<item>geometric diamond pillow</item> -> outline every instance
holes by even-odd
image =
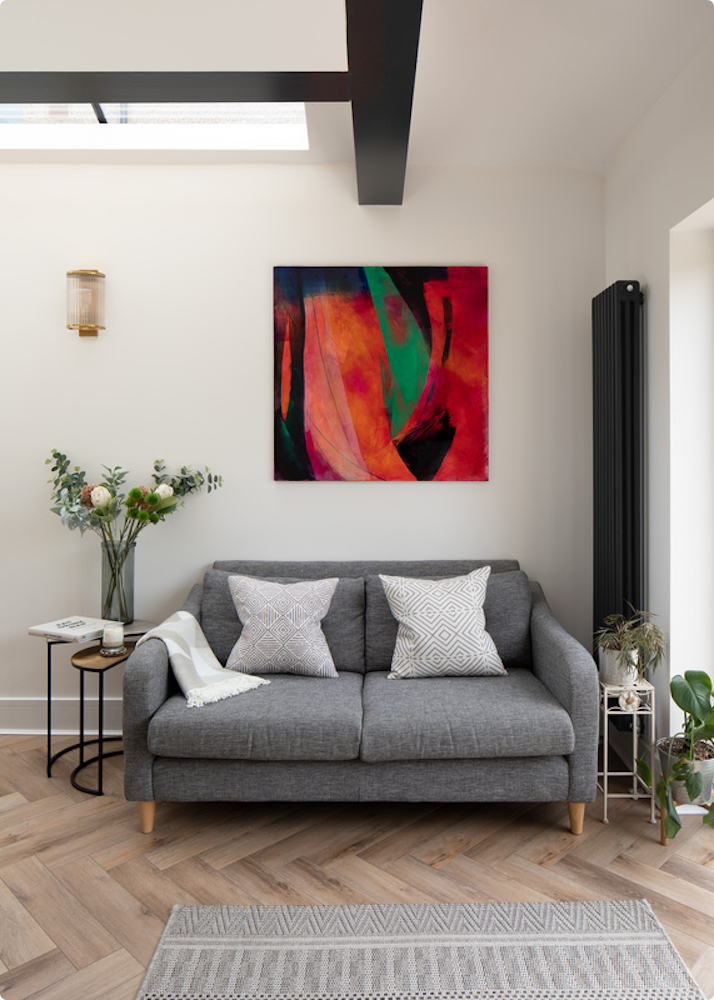
[[[507,674],[492,638],[486,630],[483,606],[491,566],[486,566],[463,576],[436,581],[380,575],[391,611],[399,623],[398,633],[391,666],[392,677],[407,678],[454,675],[502,675]]]
[[[229,587],[243,629],[226,663],[228,669],[250,674],[288,673],[324,677],[338,677],[337,672],[320,624],[327,613],[339,578],[283,584],[236,575],[228,578]]]

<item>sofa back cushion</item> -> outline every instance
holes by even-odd
[[[530,632],[531,589],[527,575],[519,569],[505,572],[492,572],[489,578],[483,607],[486,620],[486,629],[494,641],[500,657],[505,667],[531,667]],[[398,623],[392,614],[379,575],[366,576],[366,670],[389,670],[398,632]],[[432,578],[444,578],[443,573]]]
[[[322,629],[337,670],[363,672],[365,668],[364,645],[364,578],[341,578],[338,583],[328,611],[322,622]],[[225,666],[231,652],[242,632],[242,626],[231,595],[228,583],[229,575],[253,575],[243,572],[243,563],[235,563],[236,569],[232,572],[213,568],[205,574],[201,610],[201,627],[217,659]],[[295,583],[300,578],[293,576],[262,575],[258,578],[280,583]]]
[[[434,579],[468,574],[473,570],[487,565],[491,566],[491,575],[521,569],[516,559],[441,559],[437,560],[318,560],[287,561],[265,560],[221,560],[214,562],[213,569],[260,578],[316,579],[334,577],[345,577],[354,578],[380,574],[417,577]]]
[[[398,626],[390,611],[378,573],[433,579],[463,575],[489,564],[491,570],[485,603],[486,625],[506,666],[530,666],[530,588],[526,574],[521,572],[518,561],[513,559],[448,559],[444,560],[218,560],[205,575],[200,623],[216,656],[224,665],[242,629],[228,587],[227,576],[238,574],[285,583],[306,579],[340,578],[330,609],[321,625],[338,671],[389,670]]]

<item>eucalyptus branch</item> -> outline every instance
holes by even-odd
[[[124,492],[129,472],[120,466],[102,466],[103,476],[99,482],[88,483],[86,473],[78,466],[72,466],[69,457],[53,448],[45,464],[51,465],[52,510],[70,530],[78,529],[82,535],[86,530],[95,531],[108,546],[134,543],[140,532],[150,524],[158,524],[179,507],[179,499],[189,494],[201,492],[204,488],[209,493],[223,486],[223,478],[206,467],[204,471],[193,471],[189,466],[181,466],[179,473],[169,474],[162,459],[155,459],[153,466],[153,487],[139,486]]]

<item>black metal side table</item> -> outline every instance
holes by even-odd
[[[63,639],[46,636],[47,706],[47,732],[46,775],[51,778],[53,763],[65,754],[80,748],[82,742],[85,747],[100,741],[96,740],[89,741],[80,739],[80,743],[76,743],[52,754],[52,653],[55,646],[78,641],[73,639]],[[124,628],[125,639],[131,636],[138,638],[155,626],[153,621],[135,620]],[[102,657],[103,666],[110,667],[126,659],[133,648],[134,642],[131,647],[120,659],[109,659]],[[83,687],[83,673],[80,673],[80,727],[82,728],[84,708]],[[102,794],[102,792],[80,786],[74,778],[76,769],[72,776],[72,785],[90,794]],[[103,677],[102,675],[100,709],[103,716]],[[102,744],[108,740],[120,739],[122,737],[103,737]],[[94,646],[90,650],[96,652],[98,657],[98,647]],[[92,763],[95,759],[84,762],[86,764]],[[90,652],[86,649],[81,652]]]
[[[123,754],[123,749],[109,752],[105,751],[104,744],[108,742],[121,741],[123,736],[104,736],[104,676],[107,671],[127,660],[135,646],[136,642],[127,642],[123,652],[110,656],[102,654],[99,646],[86,648],[72,655],[71,663],[79,672],[79,705],[80,709],[79,728],[79,742],[63,751],[79,749],[79,763],[70,776],[71,785],[81,791],[90,794],[103,795],[103,761],[107,758]],[[87,673],[96,674],[98,683],[98,713],[97,738],[86,740],[84,731],[85,709],[85,677]],[[79,783],[77,779],[78,773],[95,762],[97,763],[97,788],[91,788]],[[85,748],[97,745],[97,755],[85,759]]]

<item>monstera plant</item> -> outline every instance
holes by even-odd
[[[667,838],[674,838],[682,825],[676,803],[710,804],[714,779],[714,701],[712,697],[712,680],[706,672],[693,670],[673,677],[670,686],[672,699],[685,715],[682,729],[674,735],[657,741],[662,773],[656,787],[657,798],[664,817],[664,833]],[[652,776],[646,761],[642,758],[637,764],[646,783],[651,784]],[[714,827],[714,807],[703,815],[703,822]]]

